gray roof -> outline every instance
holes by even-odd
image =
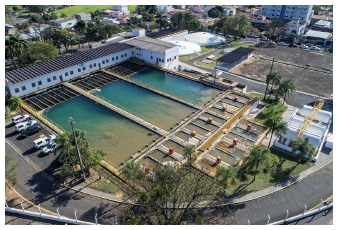
[[[132,48],[134,47],[128,44],[116,43],[106,45],[98,48],[80,52],[62,57],[49,61],[11,71],[5,73],[5,78],[12,84],[20,82],[40,76],[46,74],[63,69],[80,64],[86,62],[109,55]]]
[[[74,18],[65,18],[67,19],[57,20],[56,23],[62,23],[70,21],[77,20]]]
[[[151,38],[147,37],[137,37],[133,38],[122,42],[124,43],[141,48],[156,52],[160,53],[164,53],[167,49],[170,49],[176,46],[178,46],[177,45],[167,42]]]
[[[81,12],[83,13],[73,14],[76,15],[85,16],[89,14],[89,13]],[[92,14],[90,14],[90,15],[91,15]]]
[[[235,62],[235,61],[240,59],[241,58],[254,50],[254,49],[242,47],[240,47],[236,49],[221,57],[217,59],[218,62],[231,63]]]

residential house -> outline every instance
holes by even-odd
[[[290,33],[295,32],[297,36],[298,35],[303,35],[305,31],[306,25],[305,23],[299,23],[300,19],[295,17],[294,17],[291,22],[287,23],[286,27],[284,31],[286,33]]]
[[[205,8],[204,7],[204,12],[207,13],[209,13],[207,12],[213,8],[215,7],[213,6],[209,6]]]
[[[333,42],[333,34],[330,32],[325,32],[313,30],[309,30],[304,36],[303,34],[303,38],[309,41],[310,42],[317,42],[318,45],[331,45]]]
[[[194,12],[204,12],[204,7],[202,6],[198,6],[194,7]]]
[[[312,9],[313,5],[262,5],[260,15],[266,16],[268,19],[277,18],[288,20],[290,20],[294,17],[300,18],[300,23],[307,23],[308,19],[309,21],[313,15],[313,11]]]
[[[252,53],[254,50],[254,49],[242,47],[241,47],[232,51],[217,59],[218,64],[219,63],[216,67],[218,69],[224,70],[225,71],[229,71],[233,68],[252,57]]]
[[[165,14],[165,13],[169,12],[174,11],[174,7],[173,9],[172,5],[156,5],[158,9],[158,11]]]
[[[317,22],[312,26],[312,29],[317,30],[319,30],[329,32],[333,32],[333,25],[331,21],[323,20],[321,20]]]
[[[266,19],[266,16],[262,16],[264,15],[260,16],[259,16],[252,20],[251,21],[252,26],[260,29],[266,29],[270,23],[271,21]]]
[[[248,34],[247,35],[247,36],[252,37],[258,37],[260,34],[260,30],[258,28],[254,27],[252,27]]]
[[[236,8],[232,7],[223,7],[224,9],[223,16],[232,16],[236,14]]]
[[[5,24],[5,36],[6,36],[10,34],[15,34],[17,32],[17,28],[15,26],[7,24]]]
[[[128,11],[128,5],[113,5],[113,10],[120,11]]]
[[[72,28],[77,22],[78,21],[74,18],[65,18],[67,19],[59,18],[61,19],[57,19],[50,22],[53,26],[58,28],[61,29]]]
[[[84,13],[74,14],[75,18],[77,21],[82,20],[86,22],[91,20],[91,15],[92,14],[88,13],[82,12]]]
[[[322,14],[324,15],[313,15],[310,21],[310,24],[308,25],[312,26],[316,23],[321,20],[327,20],[328,16],[327,14]]]
[[[43,37],[43,33],[42,33],[45,29],[50,27],[50,25],[46,24],[36,24],[38,23],[34,24],[28,28],[29,32],[28,35],[34,39],[37,40],[41,40],[41,38],[40,33]]]
[[[111,17],[112,15],[113,10],[104,10],[106,11],[102,11],[102,14],[106,16]],[[119,11],[114,11],[120,13],[122,12]],[[122,15],[121,13],[120,15]]]
[[[245,11],[247,15],[259,15],[260,13],[260,9],[254,8],[249,8],[251,9],[246,9],[246,11]]]

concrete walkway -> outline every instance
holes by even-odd
[[[301,180],[318,171],[323,167],[333,161],[332,150],[323,147],[320,155],[314,166],[300,173],[294,177],[284,182],[267,188],[256,192],[227,199],[220,201],[205,202],[201,203],[201,206],[210,206],[227,204],[234,203],[240,203],[248,201],[255,199],[274,193],[283,189]],[[99,197],[110,200],[119,202],[122,200],[118,200],[115,195],[113,195],[93,190],[89,188],[84,188],[78,185],[72,185],[68,183],[65,185],[72,189]],[[283,115],[284,120],[287,121],[294,112],[296,108],[288,105],[288,109],[286,111]],[[269,134],[265,140],[264,140],[263,144],[268,145],[270,136]],[[276,137],[273,137],[274,140]]]

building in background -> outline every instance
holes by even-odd
[[[300,19],[300,23],[307,23],[308,19],[309,21],[313,15],[314,11],[312,9],[313,5],[262,5],[260,15],[266,16],[269,19],[278,18],[288,20],[292,20],[293,17],[296,17]]]
[[[227,6],[223,7],[224,9],[223,16],[232,16],[236,14],[236,8],[232,7],[225,7]]]
[[[128,5],[113,5],[113,10],[120,11],[128,11]]]
[[[294,32],[297,35],[303,35],[305,31],[306,25],[305,23],[299,23],[300,19],[295,17],[294,17],[291,22],[288,23],[284,31],[286,32],[284,33],[290,33]]]
[[[165,14],[168,12],[171,12],[175,10],[172,6],[173,5],[156,5],[158,9],[159,12]]]
[[[78,21],[82,20],[86,22],[91,20],[91,15],[90,13],[86,13],[85,12],[78,14],[74,14],[76,20]]]
[[[17,28],[15,26],[7,24],[5,24],[5,36],[9,35],[10,34],[15,34],[17,30]]]

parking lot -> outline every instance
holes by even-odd
[[[49,156],[42,153],[42,149],[35,149],[33,146],[33,141],[37,139],[42,135],[48,136],[51,134],[42,127],[41,132],[32,135],[26,138],[22,138],[20,135],[21,133],[14,131],[14,124],[9,124],[5,126],[5,139],[10,146],[14,146],[23,155],[21,156],[27,157],[41,169],[45,173],[53,178],[60,181],[60,178],[58,174],[59,166],[59,162],[57,162],[57,157],[52,152]]]
[[[297,90],[317,95],[321,94],[326,81],[326,85],[323,94],[326,97],[330,97],[333,93],[333,79],[332,75],[328,75],[331,67],[330,63],[333,64],[333,55],[319,53],[302,50],[298,48],[285,47],[285,46],[270,45],[265,47],[254,47],[253,58],[252,58],[232,69],[230,72],[248,77],[259,80],[264,81],[267,74],[269,74],[271,66],[271,59],[276,58],[273,68],[273,71],[279,71],[282,76],[282,79],[290,79],[297,85]]]

